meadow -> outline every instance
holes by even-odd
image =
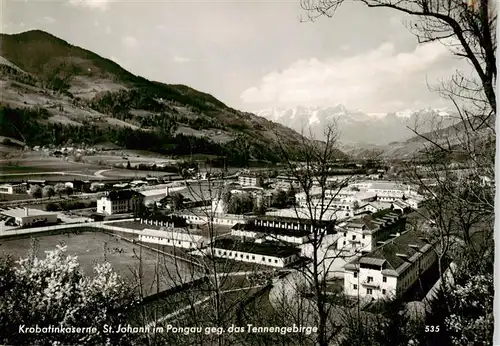
[[[77,255],[83,272],[88,275],[92,275],[94,264],[108,262],[120,275],[137,289],[139,280],[142,275],[142,290],[146,296],[154,293],[172,288],[182,282],[187,282],[194,277],[198,277],[199,273],[193,273],[192,266],[179,261],[175,262],[171,257],[162,255],[133,243],[120,239],[116,236],[101,232],[83,231],[79,233],[65,233],[46,235],[34,235],[32,239],[28,238],[6,239],[0,239],[0,248],[3,255],[11,255],[15,260],[25,257],[34,245],[38,258],[45,258],[45,251],[54,250],[57,244],[63,244],[67,246],[67,255]]]

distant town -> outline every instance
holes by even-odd
[[[240,169],[231,175],[215,174],[192,167],[176,175],[94,181],[73,179],[64,180],[64,175],[58,176],[57,181],[31,179],[6,183],[0,186],[0,193],[5,197],[1,205],[1,236],[41,234],[48,232],[92,227],[122,236],[136,244],[162,246],[162,251],[173,254],[181,250],[182,256],[209,256],[230,261],[253,264],[279,270],[307,266],[312,256],[311,235],[315,227],[327,230],[319,245],[328,272],[326,276],[337,289],[341,289],[346,295],[365,298],[368,305],[374,300],[415,290],[420,277],[436,267],[436,255],[433,250],[433,244],[422,240],[426,232],[431,232],[434,226],[426,214],[425,205],[430,196],[417,185],[405,183],[387,162],[372,161],[368,163],[339,162],[333,163],[322,187],[316,180],[308,191],[303,191],[300,178],[301,164],[297,164],[296,175],[286,174],[286,169]],[[91,155],[97,151],[90,149],[61,148],[57,150],[35,147],[31,151],[42,151],[61,160],[76,153]],[[429,291],[412,292],[414,298],[422,299]],[[152,163],[148,166],[155,170],[165,167],[160,163]],[[215,230],[216,236],[208,233],[208,224]],[[432,288],[434,281],[426,283],[427,289]],[[311,216],[310,210],[323,215]],[[423,164],[419,169],[424,173],[426,169]],[[419,219],[424,225],[416,228]],[[466,171],[457,168],[458,173]]]

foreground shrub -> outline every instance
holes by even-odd
[[[113,271],[109,263],[94,265],[94,276],[84,276],[76,256],[65,255],[66,246],[58,246],[54,251],[46,251],[46,259],[39,259],[33,254],[18,261],[16,267],[10,258],[0,260],[0,332],[0,344],[31,345],[52,345],[63,344],[96,345],[106,344],[119,345],[137,344],[130,338],[134,335],[118,333],[104,333],[104,325],[116,327],[120,324],[126,324],[124,310],[135,304],[136,298],[130,289],[120,279],[117,273]],[[71,332],[50,331],[40,332],[41,328],[69,328],[95,328],[95,331]],[[31,328],[37,328],[37,332],[28,332]]]

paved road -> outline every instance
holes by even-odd
[[[111,169],[104,169],[102,170],[96,171],[94,174],[94,176],[101,178],[105,178],[107,177],[101,174],[108,171],[111,171]]]
[[[53,230],[89,227],[102,228],[112,230],[116,230],[120,227],[116,227],[104,224],[103,222],[88,222],[86,223],[79,223],[67,224],[53,225],[41,227],[25,228],[20,228],[11,230],[7,230],[0,232],[0,237],[6,237],[14,235],[27,235],[36,233],[53,231]],[[106,223],[120,222],[125,221],[132,221],[135,219],[131,218],[132,219],[125,219],[113,221],[107,221]],[[127,231],[130,233],[134,233],[129,229],[123,229],[119,231]]]
[[[90,177],[94,177],[94,175],[84,174],[79,171],[72,171],[56,172],[53,171],[49,172],[33,172],[13,173],[2,173],[0,176],[20,176],[35,175],[33,176],[40,175],[66,175],[77,176]]]
[[[34,198],[19,200],[0,201],[0,205],[4,205],[13,206],[28,204],[39,204],[47,202],[59,202],[83,199],[97,198],[105,194],[103,192],[97,192],[93,193],[85,193],[70,195],[72,196],[67,198],[51,197]]]

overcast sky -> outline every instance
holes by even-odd
[[[463,68],[464,63],[452,57],[441,44],[417,45],[415,37],[404,26],[405,17],[393,11],[381,9],[368,9],[358,4],[349,4],[342,7],[333,18],[322,18],[313,23],[300,21],[300,16],[306,14],[300,7],[299,0],[291,1],[151,1],[68,0],[52,1],[2,1],[2,32],[15,33],[37,28],[47,31],[72,43],[114,60],[132,73],[163,82],[185,84],[213,95],[232,107],[250,111],[273,107],[285,107],[299,105],[316,106],[343,104],[348,108],[372,112],[389,112],[411,108],[440,107],[444,105],[437,94],[429,91],[428,86],[450,75],[458,68]]]

